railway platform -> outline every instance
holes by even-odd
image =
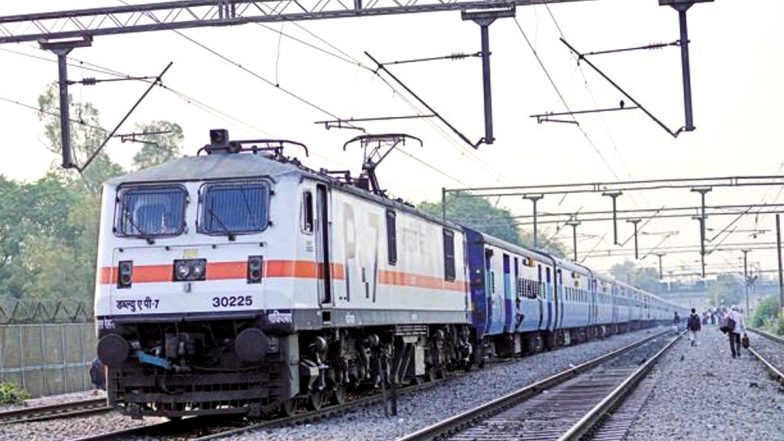
[[[743,440],[762,440],[771,441],[784,440],[784,386],[772,380],[761,363],[744,349],[740,358],[732,359],[728,339],[717,327],[708,325],[703,327],[698,337],[699,343],[693,348],[685,337],[659,362],[650,375],[655,384],[651,394],[632,425],[625,439],[629,441],[700,440],[722,441]],[[762,342],[763,337],[749,333],[752,349],[756,342]]]

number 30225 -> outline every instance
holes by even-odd
[[[249,306],[252,306],[253,303],[252,296],[223,296],[219,297],[212,297],[212,307],[218,308],[219,307]]]

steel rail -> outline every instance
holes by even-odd
[[[213,433],[196,437],[188,438],[192,441],[203,441],[216,439],[264,428],[283,425],[289,425],[322,419],[329,416],[340,414],[357,407],[370,405],[385,401],[384,397],[379,394],[367,396],[342,404],[327,406],[318,411],[305,413],[288,417],[277,418],[227,430],[218,429]],[[78,438],[70,441],[107,441],[124,439],[131,437],[154,435],[161,432],[165,433],[170,432],[177,433],[180,437],[185,432],[194,429],[201,431],[209,428],[212,420],[219,418],[214,416],[196,416],[185,418],[179,421],[166,421],[159,423]],[[441,380],[402,388],[398,391],[402,395],[427,389],[441,383]],[[227,423],[219,419],[215,426]],[[183,423],[188,426],[183,427]]]
[[[784,373],[772,364],[753,348],[749,347],[749,352],[757,358],[777,381],[784,383]],[[748,330],[777,343],[784,344],[784,338],[779,337],[758,329],[752,328],[748,328]]]
[[[461,429],[478,421],[519,403],[543,391],[565,382],[582,373],[654,339],[667,334],[672,331],[666,330],[633,343],[544,379],[481,405],[397,439],[397,441],[417,441],[434,440]]]
[[[166,432],[170,430],[174,432],[182,430],[183,424],[190,425],[195,424],[196,420],[200,421],[205,417],[191,417],[180,420],[170,420],[132,428],[118,430],[116,431],[90,435],[83,437],[75,438],[69,441],[108,441],[128,439],[130,437],[136,437],[156,435],[160,432]]]
[[[108,411],[111,410],[105,398],[90,399],[56,404],[15,409],[0,412],[0,425],[41,421]]]
[[[333,405],[323,408],[318,411],[312,412],[269,420],[226,431],[218,432],[192,439],[191,441],[205,441],[217,439],[228,436],[242,434],[250,431],[277,426],[286,425],[291,425],[313,421],[317,421],[326,417],[337,415],[356,408],[375,404],[386,401],[383,395],[377,393],[373,395],[362,397],[358,399],[342,404]],[[399,395],[404,395],[428,389],[437,385],[442,384],[443,380],[439,380],[421,384],[404,387],[399,390]]]
[[[680,333],[676,338],[672,340],[628,377],[597,405],[593,408],[576,423],[565,433],[560,436],[557,441],[578,441],[595,429],[614,408],[625,398],[653,367],[663,354],[667,352],[680,338],[684,334]]]

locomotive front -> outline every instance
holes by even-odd
[[[297,245],[297,198],[302,172],[298,167],[253,154],[230,154],[227,146],[225,152],[215,148],[209,155],[182,158],[109,181],[103,190],[95,306],[99,342],[96,352],[108,369],[108,392],[110,403],[124,413],[137,417],[148,415],[176,417],[195,414],[247,413],[254,416],[269,412],[298,393],[300,372],[293,305],[305,309],[313,307],[316,299],[302,293],[315,293],[314,278],[296,276],[316,271],[313,256],[297,255],[299,249],[307,253],[306,247]]]

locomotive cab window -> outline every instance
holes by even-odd
[[[455,256],[454,232],[450,230],[444,229],[443,234],[444,261],[445,269],[445,280],[450,281],[454,281],[456,277]]]
[[[395,265],[397,262],[397,252],[396,229],[396,215],[395,211],[388,209],[386,212],[386,223],[387,239],[388,261],[390,265]]]
[[[306,191],[303,193],[302,206],[302,231],[309,234],[313,232],[314,228],[313,195],[310,191]]]
[[[199,232],[211,235],[222,235],[227,234],[231,237],[235,234],[250,234],[263,231],[268,226],[268,212],[269,190],[268,185],[261,181],[245,181],[241,182],[206,184],[202,187],[201,198],[201,221],[198,227]]]
[[[187,191],[182,186],[142,186],[121,188],[118,193],[118,201],[115,219],[115,232],[118,236],[127,237],[146,237],[175,236],[183,233],[185,229],[185,208],[187,201]]]

